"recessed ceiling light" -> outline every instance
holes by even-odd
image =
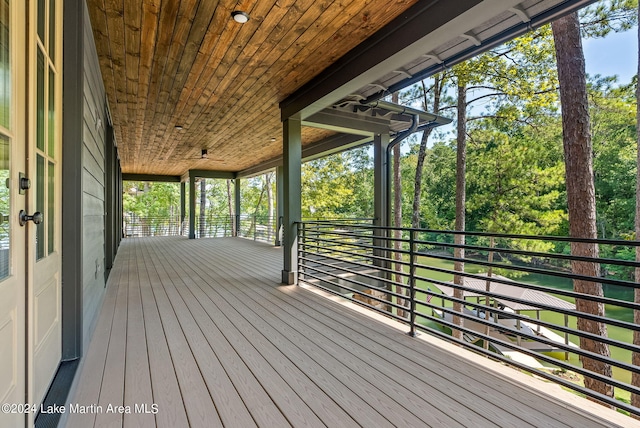
[[[275,142],[276,140],[276,138],[272,137],[271,140],[271,142]]]
[[[208,159],[208,153],[207,149],[202,149],[201,154],[201,159]]]
[[[246,13],[242,11],[234,11],[230,14],[236,22],[241,23],[246,23],[249,19],[249,15]]]
[[[179,130],[177,131],[183,130],[183,126],[179,125],[175,125],[175,130]]]

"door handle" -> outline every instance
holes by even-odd
[[[43,216],[41,212],[36,212],[32,215],[27,215],[25,211],[21,210],[19,213],[19,222],[20,226],[25,226],[25,224],[29,221],[33,221],[33,223],[37,225],[41,224],[43,220]]]

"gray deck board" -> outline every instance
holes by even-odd
[[[159,412],[154,415],[157,426],[164,427],[187,426],[188,421],[180,391],[180,387],[176,375],[159,312],[151,286],[151,281],[145,261],[141,256],[138,260],[136,254],[124,253],[121,258],[135,257],[137,262],[137,271],[140,276],[141,296],[143,310],[152,388],[153,402],[148,404],[157,404]],[[135,252],[135,245],[124,247],[120,250]],[[109,286],[117,286],[115,283]]]
[[[333,427],[432,426],[523,426],[616,426],[605,416],[589,413],[510,378],[510,367],[500,376],[469,357],[466,350],[456,352],[407,336],[398,330],[301,287],[278,284],[282,254],[278,248],[234,238],[191,240],[176,238],[130,238],[123,241],[112,272],[99,321],[78,379],[75,394],[68,403],[131,406],[132,414],[69,414],[67,427],[140,426],[179,427],[240,427],[329,426]],[[157,404],[158,414],[136,414],[134,405]]]
[[[124,398],[124,405],[135,407],[139,403],[153,403],[153,394],[151,384],[151,380],[144,315],[142,303],[142,287],[148,287],[148,280],[138,273],[138,269],[132,269],[133,273],[129,278],[128,285],[128,304],[127,323],[125,381],[126,386]],[[153,413],[132,413],[124,415],[124,426],[134,426],[143,428],[156,426]],[[136,259],[130,259],[128,263],[135,263]]]

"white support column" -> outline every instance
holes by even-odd
[[[284,268],[282,272],[282,282],[286,284],[297,284],[298,263],[297,256],[298,249],[297,224],[301,219],[301,120],[288,118],[283,121],[283,170],[284,174],[283,187],[284,194],[283,213],[284,220],[283,224],[284,232],[283,244],[284,250]]]

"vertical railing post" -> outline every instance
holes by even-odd
[[[275,244],[276,246],[280,246],[282,245],[283,235],[282,237],[283,229],[283,218],[282,216],[278,216],[277,220],[276,235],[276,239]]]
[[[409,245],[410,267],[409,283],[410,311],[410,330],[408,334],[413,337],[417,336],[416,335],[415,321],[416,317],[416,306],[415,279],[415,230],[411,229],[409,233]]]
[[[306,225],[302,222],[298,222],[297,224],[298,246],[297,250],[298,254],[298,273],[297,271],[298,278],[296,283],[299,285],[300,284],[300,280],[304,280],[304,260],[301,259],[306,256],[305,252],[306,242]]]

